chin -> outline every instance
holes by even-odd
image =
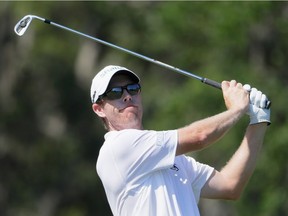
[[[125,128],[122,129],[142,129],[142,123],[141,125],[139,121],[132,122],[130,121],[121,125]]]

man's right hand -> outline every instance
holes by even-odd
[[[223,81],[221,85],[222,85],[222,90],[225,103],[227,109],[237,110],[244,114],[245,113],[248,111],[249,105],[249,93],[244,89],[242,84],[240,83],[238,83],[234,80],[229,81]]]

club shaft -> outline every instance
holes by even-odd
[[[212,86],[216,88],[221,89],[221,84],[215,81],[196,75],[189,72],[170,65],[157,60],[143,55],[132,51],[127,49],[97,38],[91,36],[78,31],[67,27],[48,20],[46,19],[40,19],[45,23],[50,24],[59,28],[69,31],[87,38],[97,42],[105,45],[122,51],[152,63],[156,64],[160,66],[174,71],[180,74],[199,80],[204,83],[208,85]]]
[[[187,71],[178,68],[162,62],[152,58],[143,55],[127,49],[108,42],[100,39],[83,33],[73,29],[67,27],[56,23],[45,19],[44,22],[46,23],[71,32],[87,38],[102,44],[122,51],[126,53],[130,54],[139,58],[158,65],[165,68],[169,69],[183,75],[199,80],[204,83],[218,89],[222,89],[220,83],[210,79],[199,76]],[[270,108],[271,103],[270,101],[267,101],[266,107]]]

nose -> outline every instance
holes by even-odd
[[[132,101],[132,97],[128,92],[126,89],[124,89],[123,94],[123,100],[124,102],[131,101]]]

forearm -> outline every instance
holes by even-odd
[[[177,154],[181,154],[196,150],[204,148],[218,140],[243,116],[243,111],[237,110],[229,110],[213,116],[193,123],[185,127],[178,130],[178,143]]]
[[[226,165],[220,172],[227,179],[229,179],[228,184],[232,193],[232,197],[237,198],[239,197],[245,186],[248,181],[253,173],[255,169],[257,160],[259,154],[263,143],[265,131],[266,131],[267,125],[266,123],[259,123],[261,124],[250,125],[247,129],[243,140],[240,146],[230,160]]]

